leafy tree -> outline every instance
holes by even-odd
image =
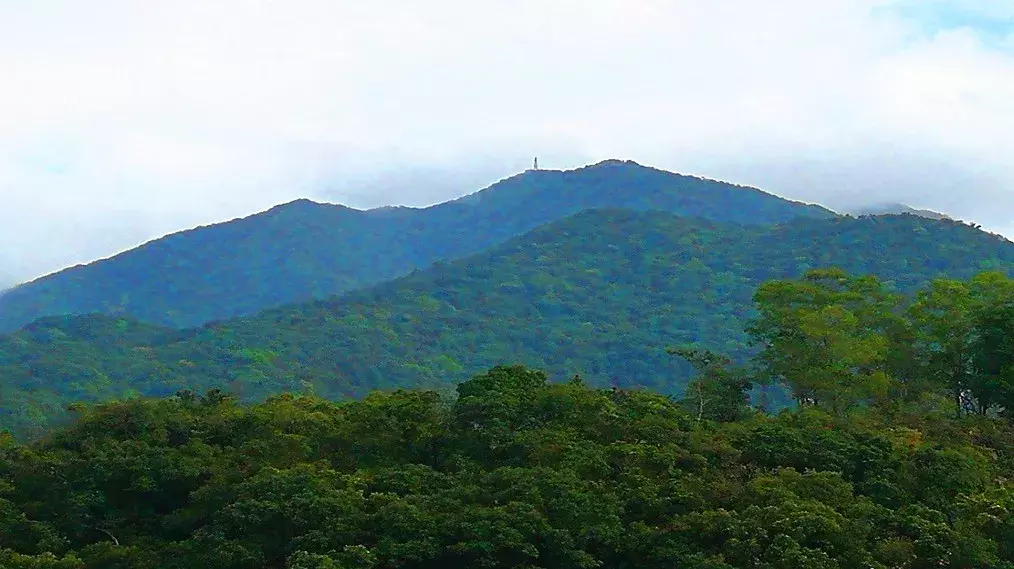
[[[667,352],[688,361],[699,373],[688,385],[684,399],[699,421],[705,418],[720,421],[732,421],[741,417],[747,408],[749,400],[748,390],[753,386],[744,371],[731,368],[732,362],[730,358],[716,354],[708,350],[692,347],[669,348]]]
[[[886,291],[882,283],[874,277],[851,277],[839,269],[809,271],[798,281],[772,281],[761,286],[755,296],[759,315],[749,328],[755,342],[761,346],[759,361],[771,378],[787,383],[799,404],[824,405],[839,413],[861,403],[880,400],[889,393],[891,380],[888,367],[889,329],[898,319],[899,297]]]
[[[67,556],[59,557],[49,552],[44,553],[37,555],[25,555],[9,550],[0,550],[0,565],[6,569],[86,569],[84,562],[78,558],[73,556]]]
[[[936,279],[918,293],[908,312],[915,331],[915,351],[921,376],[947,389],[950,393],[958,413],[965,411],[984,413],[996,402],[998,369],[988,367],[992,357],[991,346],[1003,345],[1003,304],[1014,295],[1014,281],[1000,273],[986,272],[966,281],[947,279]]]
[[[989,305],[981,310],[975,322],[970,348],[973,373],[970,389],[975,396],[979,412],[984,414],[993,406],[999,407],[1009,414],[1014,410],[1014,294],[1003,301]]]
[[[752,331],[762,344],[754,364],[770,377],[786,380],[806,404],[771,415],[745,412],[748,376],[728,358],[698,345],[668,350],[699,371],[685,399],[617,385],[598,387],[579,378],[557,383],[546,373],[521,365],[496,366],[459,384],[455,400],[433,390],[385,390],[341,402],[289,393],[246,404],[225,391],[169,392],[165,398],[136,398],[75,407],[73,422],[28,443],[0,435],[0,567],[41,569],[344,568],[661,568],[741,569],[874,567],[878,569],[947,567],[1005,569],[1014,568],[1014,495],[1005,474],[1014,468],[1014,422],[1009,418],[1014,307],[1003,275],[985,274],[965,282],[937,281],[908,305],[879,280],[829,270],[772,283],[758,290],[758,319]],[[924,400],[952,394],[957,384],[974,413],[944,413]],[[887,389],[870,388],[876,375],[884,376]]]
[[[520,366],[501,366],[461,384],[458,401],[448,404],[431,391],[376,392],[363,400],[335,403],[314,397],[285,395],[247,406],[221,396],[140,399],[82,408],[74,423],[30,444],[0,444],[1,566],[27,569],[358,568],[560,567],[565,569],[694,567],[712,569],[887,567],[962,567],[1009,569],[1012,562],[1011,492],[1001,474],[1014,466],[1014,424],[991,416],[882,418],[876,414],[839,415],[809,406],[770,416],[751,413],[709,422],[665,395],[638,390],[593,388],[578,380],[554,384],[541,372]],[[696,362],[706,375],[726,372],[727,359],[693,348],[673,351]]]
[[[916,347],[921,375],[949,390],[959,413],[971,404],[968,400],[971,375],[971,333],[974,325],[973,316],[974,299],[969,283],[948,279],[939,279],[934,281],[925,289],[919,292],[909,310],[916,332]]]

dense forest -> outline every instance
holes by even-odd
[[[12,331],[41,317],[65,314],[101,313],[127,315],[146,322],[174,327],[197,326],[209,321],[250,314],[279,305],[323,298],[387,281],[440,261],[452,260],[483,251],[543,225],[589,209],[620,208],[635,211],[658,210],[689,217],[747,224],[779,224],[797,217],[828,218],[835,214],[821,207],[789,201],[755,189],[663,171],[628,162],[612,160],[571,171],[539,170],[516,175],[466,197],[426,208],[385,208],[363,211],[336,205],[299,200],[250,217],[177,233],[90,265],[74,267],[20,286],[0,295],[0,331]]]
[[[465,198],[425,209],[397,208],[363,211],[299,200],[252,217],[169,236],[115,257],[18,287],[0,298],[0,357],[0,569],[414,569],[470,567],[533,569],[843,569],[1014,568],[1014,415],[1014,243],[959,222],[908,215],[846,217],[762,192],[609,160],[578,171],[530,171]]]
[[[837,266],[855,274],[876,274],[890,291],[908,294],[939,277],[968,278],[982,270],[1014,271],[1014,244],[960,223],[903,216],[796,220],[775,226],[730,224],[657,212],[588,211],[554,222],[479,254],[424,270],[391,282],[327,300],[287,306],[183,331],[149,325],[125,316],[48,317],[0,340],[0,426],[26,435],[43,431],[73,401],[96,401],[140,395],[168,397],[180,389],[223,389],[251,402],[279,392],[313,393],[328,398],[363,397],[373,389],[412,388],[451,390],[453,384],[500,363],[518,363],[544,370],[556,379],[579,373],[591,386],[648,387],[665,394],[681,394],[692,372],[690,365],[672,360],[663,349],[668,344],[695,344],[743,361],[754,353],[744,329],[755,313],[751,295],[763,281],[800,275],[814,267]]]
[[[375,391],[361,400],[329,401],[310,395],[278,395],[249,406],[218,390],[72,407],[77,419],[29,444],[0,438],[0,566],[13,569],[510,568],[881,569],[1014,568],[1014,490],[1008,480],[1014,461],[1014,341],[1014,281],[1001,272],[986,272],[964,279],[937,279],[906,294],[875,278],[826,269],[762,283],[753,294],[754,309],[745,331],[756,355],[742,363],[699,345],[672,342],[666,356],[697,369],[681,398],[643,390],[589,386],[580,376],[559,382],[524,366],[498,366],[460,383],[453,394],[422,390]],[[784,383],[799,405],[772,415],[746,397],[755,384]]]

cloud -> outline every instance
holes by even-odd
[[[941,31],[962,28],[972,29],[987,39],[1002,39],[1014,30],[1014,5],[994,0],[967,0],[961,1],[939,0],[908,0],[900,2],[894,2],[882,7],[883,10],[896,16],[918,22],[920,35],[931,35]]]
[[[527,166],[537,153],[545,167],[572,167],[609,157],[630,158],[665,168],[756,185],[789,197],[839,205],[888,198],[937,209],[996,228],[1012,228],[1014,133],[1014,13],[995,2],[922,2],[875,0],[798,0],[697,2],[689,0],[465,0],[352,2],[325,0],[240,0],[159,2],[37,0],[0,3],[0,137],[0,236],[7,245],[0,254],[0,278],[23,279],[127,248],[170,231],[247,214],[300,196],[317,197],[364,207],[390,203],[424,205],[470,192]]]

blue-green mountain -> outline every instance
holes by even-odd
[[[788,201],[762,191],[699,178],[679,175],[626,162],[612,160],[572,171],[531,171],[511,177],[467,197],[426,208],[384,208],[365,211],[300,199],[253,216],[170,235],[105,260],[74,267],[22,285],[0,295],[0,331],[8,331],[47,315],[99,313],[127,315],[150,323],[175,327],[195,326],[210,321],[251,314],[270,307],[328,297],[402,276],[440,261],[454,260],[478,252],[549,223],[588,209],[620,208],[638,211],[657,210],[688,217],[747,224],[780,224],[796,217],[827,218],[835,215],[820,207]]]
[[[282,306],[247,316],[178,331],[119,316],[97,315],[43,318],[0,340],[0,425],[27,433],[58,418],[68,402],[105,400],[134,394],[165,395],[181,390],[225,389],[250,400],[285,391],[312,392],[332,398],[365,396],[370,390],[417,386],[442,389],[496,364],[521,363],[545,369],[556,379],[579,374],[594,385],[641,386],[667,393],[680,393],[692,371],[664,353],[673,344],[694,344],[742,358],[751,353],[743,329],[753,314],[752,297],[757,286],[766,280],[798,276],[809,269],[836,266],[857,274],[875,274],[899,291],[910,291],[939,276],[967,277],[987,269],[1010,272],[1014,267],[1014,243],[961,223],[910,216],[799,218],[775,226],[747,225],[678,216],[661,211],[587,210],[548,224],[475,255],[431,267],[382,284],[327,299]]]

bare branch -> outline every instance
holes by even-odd
[[[114,545],[119,546],[120,544],[117,538],[107,530],[94,526],[83,526],[85,527],[102,533],[109,537],[113,541]]]

